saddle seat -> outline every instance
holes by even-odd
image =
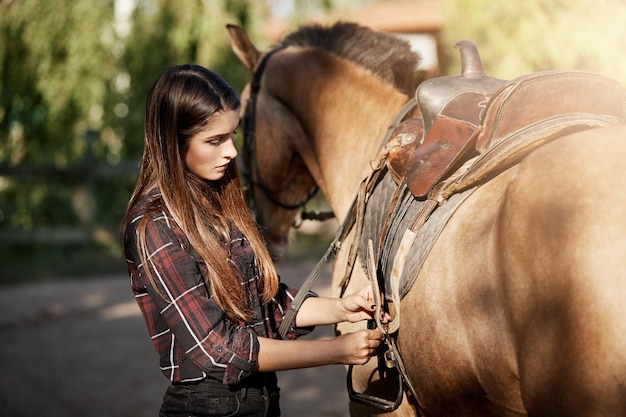
[[[419,198],[427,195],[435,185],[455,172],[466,162],[479,155],[480,164],[468,171],[482,170],[481,179],[489,175],[484,169],[494,172],[520,159],[540,144],[563,133],[624,122],[626,115],[626,91],[615,81],[602,75],[581,71],[552,70],[529,74],[507,82],[484,75],[475,44],[461,40],[457,45],[461,52],[463,67],[461,76],[433,78],[424,82],[416,90],[416,101],[422,113],[422,117],[411,118],[399,124],[391,135],[387,148],[387,166],[397,184],[406,183],[412,194]]]

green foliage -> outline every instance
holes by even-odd
[[[486,0],[445,0],[445,27],[443,33],[443,51],[445,55],[444,72],[449,75],[458,74],[460,67],[458,55],[452,46],[459,40],[468,39],[477,43],[487,73],[498,78],[509,79],[532,72],[550,69],[579,69],[599,72],[613,77],[622,83],[626,83],[626,60],[621,52],[626,46],[626,3],[622,0],[605,0],[601,2],[590,0],[532,0],[501,2]]]
[[[93,116],[107,95],[106,80],[113,71],[110,48],[101,41],[111,26],[112,2],[100,2],[93,4],[68,0],[42,0],[38,2],[3,2],[0,17],[0,137],[0,166],[6,169],[13,168],[29,176],[0,177],[0,228],[29,230],[42,225],[74,222],[71,206],[73,183],[65,176],[52,181],[51,176],[83,161],[89,150],[85,135],[89,130],[98,128],[97,121]]]
[[[117,250],[117,230],[134,183],[143,146],[143,121],[146,96],[155,79],[167,66],[191,62],[198,63],[219,72],[239,91],[249,76],[231,51],[225,26],[229,22],[242,25],[257,39],[262,39],[262,24],[266,14],[265,3],[253,0],[190,0],[179,2],[164,0],[135,0],[130,2],[111,0],[5,0],[0,2],[0,243],[5,253],[30,255],[50,252],[35,240],[11,244],[12,233],[45,229],[82,228],[92,235],[94,240]],[[133,6],[129,13],[123,14],[125,3]]]
[[[156,78],[167,66],[193,62],[210,68],[219,73],[238,90],[242,89],[249,76],[230,49],[228,37],[225,27],[226,23],[233,23],[243,25],[253,34],[260,32],[260,19],[264,14],[263,3],[250,0],[199,1],[173,2],[166,0],[154,0],[150,2],[139,3],[132,16],[132,24],[133,30],[125,41],[125,50],[122,67],[126,69],[132,81],[129,89],[125,96],[130,108],[143,110],[148,92]],[[139,110],[130,115],[123,129],[129,140],[123,141],[129,155],[139,157],[142,147],[143,113]]]
[[[63,167],[80,158],[85,145],[80,135],[90,124],[89,113],[94,105],[101,103],[106,92],[104,81],[110,72],[110,53],[100,40],[107,28],[101,23],[109,19],[112,9],[110,1],[93,4],[68,0],[42,0],[38,2],[10,2],[2,9],[2,61],[1,76],[2,84],[1,121],[3,150],[0,159],[3,164],[48,164],[58,167]]]

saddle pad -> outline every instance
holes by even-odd
[[[417,235],[410,249],[410,254],[406,260],[400,282],[391,283],[392,270],[396,262],[396,256],[405,233],[417,215],[424,208],[424,201],[416,198],[405,185],[398,187],[393,180],[392,176],[388,172],[373,190],[365,209],[363,221],[364,225],[361,235],[357,237],[357,251],[362,264],[365,265],[367,241],[371,240],[375,242],[374,249],[378,265],[379,284],[387,300],[392,300],[392,293],[399,291],[402,298],[413,285],[421,267],[441,232],[451,217],[464,200],[472,194],[475,188],[454,195],[435,209],[422,227],[415,231]],[[392,211],[388,210],[394,199],[396,193],[400,193],[397,203]]]
[[[407,294],[414,284],[425,261],[438,238],[452,216],[460,206],[477,188],[472,188],[454,195],[441,205],[437,207],[423,226],[418,231],[415,239],[410,249],[410,255],[407,259],[403,269],[399,284],[399,292],[401,300]],[[387,273],[384,274],[386,278],[391,277],[391,267],[394,265],[389,265]],[[398,239],[402,239],[402,233],[398,233]]]

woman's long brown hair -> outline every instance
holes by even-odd
[[[166,209],[184,233],[195,250],[207,266],[211,276],[207,277],[212,297],[232,320],[240,319],[248,322],[251,318],[248,301],[237,277],[223,253],[221,242],[229,242],[229,221],[239,228],[250,243],[257,258],[264,302],[269,302],[278,290],[278,279],[271,257],[245,202],[234,161],[229,166],[224,177],[217,181],[207,181],[196,176],[187,169],[184,161],[190,138],[208,125],[213,115],[230,110],[239,111],[240,102],[236,92],[218,75],[200,66],[194,65],[183,65],[169,68],[157,79],[148,97],[146,109],[144,135],[144,151],[138,180],[127,207],[122,231],[124,236],[132,209],[144,198],[155,191],[160,192]],[[135,237],[140,259],[149,278],[158,290],[152,271],[148,266],[145,234],[147,222],[164,208],[153,204],[138,223]]]

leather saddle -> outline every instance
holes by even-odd
[[[388,305],[397,305],[412,285],[418,273],[403,273],[410,253],[412,272],[418,270],[447,221],[459,205],[481,184],[519,161],[530,152],[545,143],[562,135],[592,128],[623,124],[626,119],[626,90],[614,80],[598,74],[580,71],[548,71],[533,73],[506,82],[484,74],[476,46],[467,40],[456,44],[461,53],[462,72],[459,76],[435,78],[421,83],[416,92],[416,101],[422,116],[408,119],[397,125],[384,148],[385,163],[397,187],[378,245],[377,269],[382,275],[381,283]],[[390,309],[393,319],[388,328],[393,332],[399,327],[399,309]],[[400,229],[397,217],[409,212],[414,207],[406,226]],[[380,256],[383,247],[387,249],[387,256]],[[415,250],[413,244],[417,240],[419,244]]]
[[[409,119],[399,124],[390,136],[386,163],[396,183],[405,183],[415,197],[425,197],[439,182],[458,170],[464,163],[481,154],[489,155],[489,162],[482,158],[483,169],[487,166],[494,170],[521,158],[533,149],[529,144],[535,141],[537,145],[562,133],[611,124],[623,123],[626,118],[626,93],[623,87],[615,81],[602,75],[581,71],[556,70],[533,73],[507,82],[485,75],[475,43],[461,40],[456,46],[461,54],[462,68],[461,75],[435,78],[422,82],[416,91],[416,102],[423,116]]]

